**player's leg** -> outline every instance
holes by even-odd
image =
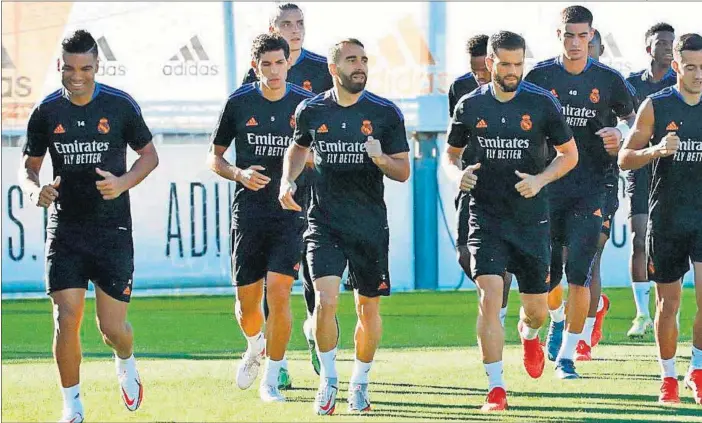
[[[302,271],[303,292],[306,306],[307,314],[306,318],[303,324],[303,332],[307,342],[310,355],[310,359],[314,370],[318,376],[320,373],[320,363],[316,351],[314,328],[315,324],[313,318],[316,299],[311,273],[307,259],[304,253],[301,263]]]
[[[500,320],[503,327],[505,327],[505,321],[508,309],[509,294],[513,278],[513,274],[509,272],[505,272],[504,279],[503,297],[501,306],[500,315]]]
[[[592,267],[592,275],[590,283],[590,306],[583,331],[582,338],[579,342],[576,348],[576,361],[587,361],[591,360],[591,350],[599,341],[601,337],[601,323],[609,307],[609,299],[601,293],[601,259],[605,245],[609,238],[608,233],[602,232],[598,241],[597,250]],[[601,316],[599,323],[598,316]],[[597,332],[596,327],[600,329]]]
[[[562,343],[566,317],[565,310],[565,305],[563,301],[563,286],[561,282],[563,275],[563,265],[566,252],[566,248],[561,246],[560,242],[565,242],[558,238],[552,239],[553,248],[551,254],[549,291],[547,297],[547,305],[549,310],[550,322],[545,344],[547,351],[547,356],[550,361],[555,361]]]
[[[697,308],[693,328],[693,341],[691,359],[689,368],[685,378],[685,386],[691,390],[696,403],[702,405],[702,254],[698,257],[693,257],[694,277],[696,302]],[[702,253],[702,248],[698,251]]]
[[[648,221],[648,193],[650,173],[649,165],[628,173],[627,180],[627,192],[630,197],[630,207],[629,222],[632,232],[632,247],[630,259],[630,272],[634,299],[637,313],[627,334],[630,338],[641,338],[654,327],[649,310],[651,285],[647,273],[646,236]]]

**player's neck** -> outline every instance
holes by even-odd
[[[561,62],[565,70],[569,73],[575,75],[579,74],[583,72],[587,66],[588,62],[588,56],[585,56],[579,59],[575,60],[568,59],[563,53],[561,56]]]
[[[299,50],[290,51],[290,63],[294,64],[297,63],[298,60],[301,55],[303,50],[302,51],[302,48]]]
[[[67,89],[66,90],[68,93],[68,97],[71,103],[78,106],[83,106],[88,104],[92,100],[96,87],[96,86],[93,82],[92,87],[87,93],[82,95],[78,95],[71,92]]]
[[[284,83],[281,87],[276,89],[272,89],[261,82],[260,87],[263,96],[266,100],[273,101],[277,101],[281,99],[285,96],[287,89],[287,83]]]
[[[652,76],[654,82],[658,82],[669,72],[670,66],[659,63],[655,61],[652,61],[650,67],[650,73]]]
[[[702,99],[702,93],[692,93],[684,89],[679,81],[675,86],[675,88],[679,93],[685,103],[691,106],[695,106],[699,104]]]
[[[336,98],[338,104],[343,107],[347,107],[352,105],[356,103],[364,92],[364,90],[354,94],[350,93],[343,88],[335,84],[333,88]]]
[[[498,84],[491,83],[492,85],[492,91],[494,96],[499,102],[503,103],[508,102],[514,98],[517,94],[517,90],[509,92],[505,92]]]

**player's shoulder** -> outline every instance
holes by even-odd
[[[450,87],[451,90],[456,91],[460,89],[468,89],[471,91],[479,86],[475,76],[472,72],[469,72],[456,78],[452,83]]]
[[[302,114],[303,113],[308,113],[313,110],[330,106],[331,90],[329,90],[318,94],[310,93],[312,96],[304,99],[299,103],[296,109],[296,113]]]
[[[456,83],[460,83],[463,81],[469,80],[471,79],[475,80],[475,76],[472,72],[468,72],[456,78],[453,83],[456,84]]]
[[[65,98],[65,93],[64,89],[59,89],[54,91],[46,96],[37,104],[35,108],[36,110],[43,109],[45,110],[50,108],[57,104],[63,98]]]
[[[553,93],[533,83],[526,81],[522,81],[520,87],[521,90],[528,96],[534,99],[534,101],[545,103],[547,105],[551,105],[555,107],[560,114],[561,108],[560,103],[556,97]]]
[[[322,64],[326,66],[327,64],[327,59],[325,56],[321,55],[315,53],[305,49],[304,52],[304,59],[308,61]]]
[[[645,75],[646,70],[644,68],[643,70],[632,72],[630,72],[626,79],[627,79],[628,82],[633,83],[642,80],[644,73]]]
[[[239,102],[248,98],[255,93],[257,89],[256,82],[247,83],[243,84],[228,96],[228,102],[235,104]]]
[[[141,115],[141,109],[137,102],[131,95],[124,91],[111,86],[104,84],[100,83],[97,84],[95,89],[98,90],[98,94],[104,94],[106,97],[115,102],[115,104],[125,107],[129,109],[133,109],[137,114]]]
[[[546,59],[536,63],[529,72],[529,74],[534,73],[546,72],[550,70],[558,68],[559,64],[559,59],[558,56]]]
[[[676,87],[670,86],[666,87],[661,90],[651,94],[646,97],[652,100],[658,100],[670,97],[676,95],[675,88]]]
[[[315,97],[315,94],[297,85],[291,83],[287,83],[289,94],[291,94],[293,99],[299,99],[299,101]]]
[[[468,104],[474,104],[482,101],[489,96],[491,96],[490,89],[490,84],[486,84],[477,87],[477,88],[465,94],[458,99],[457,103],[457,109],[462,111],[466,110],[465,105]]]
[[[395,103],[388,99],[373,93],[369,91],[364,91],[363,97],[369,102],[374,105],[381,108],[388,110],[391,114],[395,114],[400,120],[404,120],[404,116],[399,108]]]

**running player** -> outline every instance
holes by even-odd
[[[672,66],[677,75],[676,85],[650,95],[639,108],[635,126],[619,155],[619,163],[622,169],[637,169],[652,163],[652,184],[650,193],[649,230],[647,236],[648,278],[656,283],[657,306],[654,326],[660,361],[662,383],[659,401],[666,403],[680,403],[675,365],[678,331],[676,315],[680,305],[683,275],[690,269],[689,261],[693,262],[696,295],[697,311],[693,327],[693,342],[690,366],[685,378],[685,385],[692,390],[696,404],[702,404],[702,190],[702,68],[702,37],[698,34],[684,34],[675,44]]]
[[[334,413],[338,386],[336,363],[338,329],[335,320],[341,276],[348,262],[350,280],[354,288],[358,319],[355,335],[355,362],[348,393],[349,410],[353,412],[369,411],[368,376],[381,335],[380,296],[390,295],[389,254],[389,232],[384,194],[383,176],[403,183],[409,178],[410,168],[403,114],[393,103],[364,90],[367,80],[368,60],[362,43],[355,39],[347,39],[333,45],[329,55],[329,68],[334,80],[334,88],[300,104],[296,111],[296,128],[293,143],[287,151],[279,198],[284,209],[302,210],[292,197],[296,190],[295,180],[303,169],[310,146],[314,149],[316,175],[312,188],[312,199],[308,214],[309,225],[304,237],[317,299],[314,315],[316,322],[316,344],[321,363],[320,385],[314,405],[315,413],[325,415]]]
[[[632,280],[632,286],[637,313],[627,334],[630,337],[643,337],[653,326],[649,310],[649,302],[650,284],[647,274],[646,252],[645,247],[646,232],[648,223],[648,200],[651,170],[649,165],[636,169],[627,173],[627,192],[630,198],[630,204],[629,223],[632,230],[632,249],[630,263],[630,272]],[[657,23],[646,31],[645,36],[646,51],[652,60],[648,69],[633,73],[626,79],[636,90],[637,105],[642,103],[648,95],[659,91],[676,83],[676,76],[671,67],[673,56],[674,28],[666,23]]]
[[[306,30],[303,11],[298,5],[291,3],[276,4],[274,11],[269,20],[269,32],[277,32],[287,41],[290,48],[290,61],[292,65],[288,71],[287,81],[314,93],[320,93],[333,87],[331,74],[329,73],[326,58],[303,48]],[[319,375],[320,371],[319,360],[315,351],[313,322],[312,318],[315,302],[315,292],[313,287],[305,254],[301,258],[302,267],[303,292],[307,310],[307,318],[302,326],[307,342],[314,371]],[[279,378],[279,385],[281,389],[289,389],[292,385],[286,359],[284,359]],[[307,171],[297,182],[299,187],[310,186],[313,172]],[[244,78],[244,84],[259,80],[253,67]],[[264,286],[264,312],[267,319],[269,310]],[[307,204],[309,199],[302,197],[302,204]]]
[[[53,351],[58,366],[63,396],[63,413],[61,421],[82,422],[85,416],[80,394],[80,365],[81,361],[80,330],[89,279],[95,286],[97,322],[104,342],[114,350],[117,375],[122,399],[128,410],[135,411],[142,404],[143,392],[133,353],[133,335],[131,326],[126,320],[128,305],[131,297],[134,262],[129,190],[145,179],[158,164],[158,156],[149,130],[134,99],[124,92],[96,82],[94,78],[98,68],[98,46],[90,33],[80,29],[63,40],[60,66],[63,88],[49,95],[33,111],[29,120],[20,173],[20,183],[34,205],[49,209],[45,258],[47,290],[53,303],[55,325]],[[39,175],[47,149],[51,157],[54,182],[41,186]],[[136,151],[139,156],[128,172],[126,165],[126,146]]]
[[[602,207],[604,199],[605,174],[620,146],[621,141],[634,117],[633,91],[619,72],[587,57],[588,44],[594,35],[591,11],[581,6],[569,6],[561,12],[561,27],[556,31],[563,47],[561,55],[539,63],[529,73],[525,79],[553,93],[560,99],[567,122],[573,130],[580,154],[578,166],[564,178],[553,184],[549,191],[552,241],[551,290],[549,305],[551,312],[551,324],[547,341],[549,359],[556,361],[556,375],[563,379],[578,378],[573,361],[588,315],[593,315],[599,307],[600,287],[591,282],[591,267],[597,251],[597,246],[603,221]],[[568,308],[564,311],[560,282],[563,272],[561,253],[564,246],[569,248],[565,263],[565,271],[568,284]],[[612,112],[622,120],[616,127],[607,126]],[[594,327],[594,317],[587,320],[588,328]]]
[[[479,290],[478,339],[489,384],[489,392],[481,411],[495,411],[508,409],[502,359],[504,333],[499,318],[504,273],[508,269],[516,275],[523,304],[518,327],[524,351],[523,359],[527,374],[536,379],[543,373],[545,360],[538,333],[547,316],[547,302],[550,244],[547,194],[543,187],[561,177],[574,168],[578,160],[578,153],[572,133],[561,113],[561,106],[552,94],[528,82],[522,82],[525,47],[525,39],[514,33],[502,31],[490,36],[486,63],[492,74],[492,81],[460,99],[449,128],[447,148],[442,160],[463,191],[471,190],[470,203],[462,202],[461,206],[469,208],[470,230],[468,239],[472,275]],[[462,156],[466,147],[474,151],[473,163],[463,168]],[[557,155],[549,165],[547,159],[547,146],[556,148]]]
[[[481,34],[470,38],[467,43],[466,48],[468,54],[471,71],[457,78],[450,87],[448,95],[449,107],[449,116],[453,117],[455,106],[460,98],[469,93],[481,85],[491,82],[491,74],[485,63],[487,53],[488,35]],[[468,226],[468,207],[461,207],[464,213],[457,215],[457,231],[458,235],[456,246],[460,263],[469,279],[471,274],[469,260],[470,256],[467,248]],[[512,274],[506,271],[505,275],[502,307],[500,311],[500,319],[503,326],[506,318],[509,292],[512,280]],[[468,195],[467,191],[459,190],[455,203],[458,211],[460,202]],[[462,160],[464,168],[471,162],[467,149]]]
[[[213,135],[208,161],[209,167],[220,176],[236,182],[232,223],[232,251],[233,277],[236,288],[236,318],[248,342],[248,348],[238,367],[236,381],[241,390],[249,388],[257,377],[262,357],[267,354],[266,365],[259,389],[260,398],[266,402],[281,402],[286,400],[279,390],[278,380],[291,330],[290,291],[299,267],[305,218],[302,213],[281,210],[277,201],[284,151],[292,140],[295,107],[303,100],[314,95],[297,86],[286,82],[290,53],[287,42],[279,34],[262,34],[254,40],[252,48],[252,66],[256,67],[259,81],[243,85],[229,97]],[[268,288],[270,314],[267,320],[265,338],[262,331],[264,319],[261,310],[264,280]],[[233,167],[223,156],[233,140],[235,144],[237,162]]]

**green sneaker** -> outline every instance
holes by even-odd
[[[303,331],[307,342],[311,360],[312,365],[314,370],[317,375],[320,375],[320,371],[321,367],[320,361],[316,351],[316,346],[314,336],[312,332],[312,321],[310,317],[303,323]]]
[[[292,381],[290,376],[288,370],[284,368],[280,368],[280,370],[278,376],[278,389],[282,390],[291,389],[292,387]]]

